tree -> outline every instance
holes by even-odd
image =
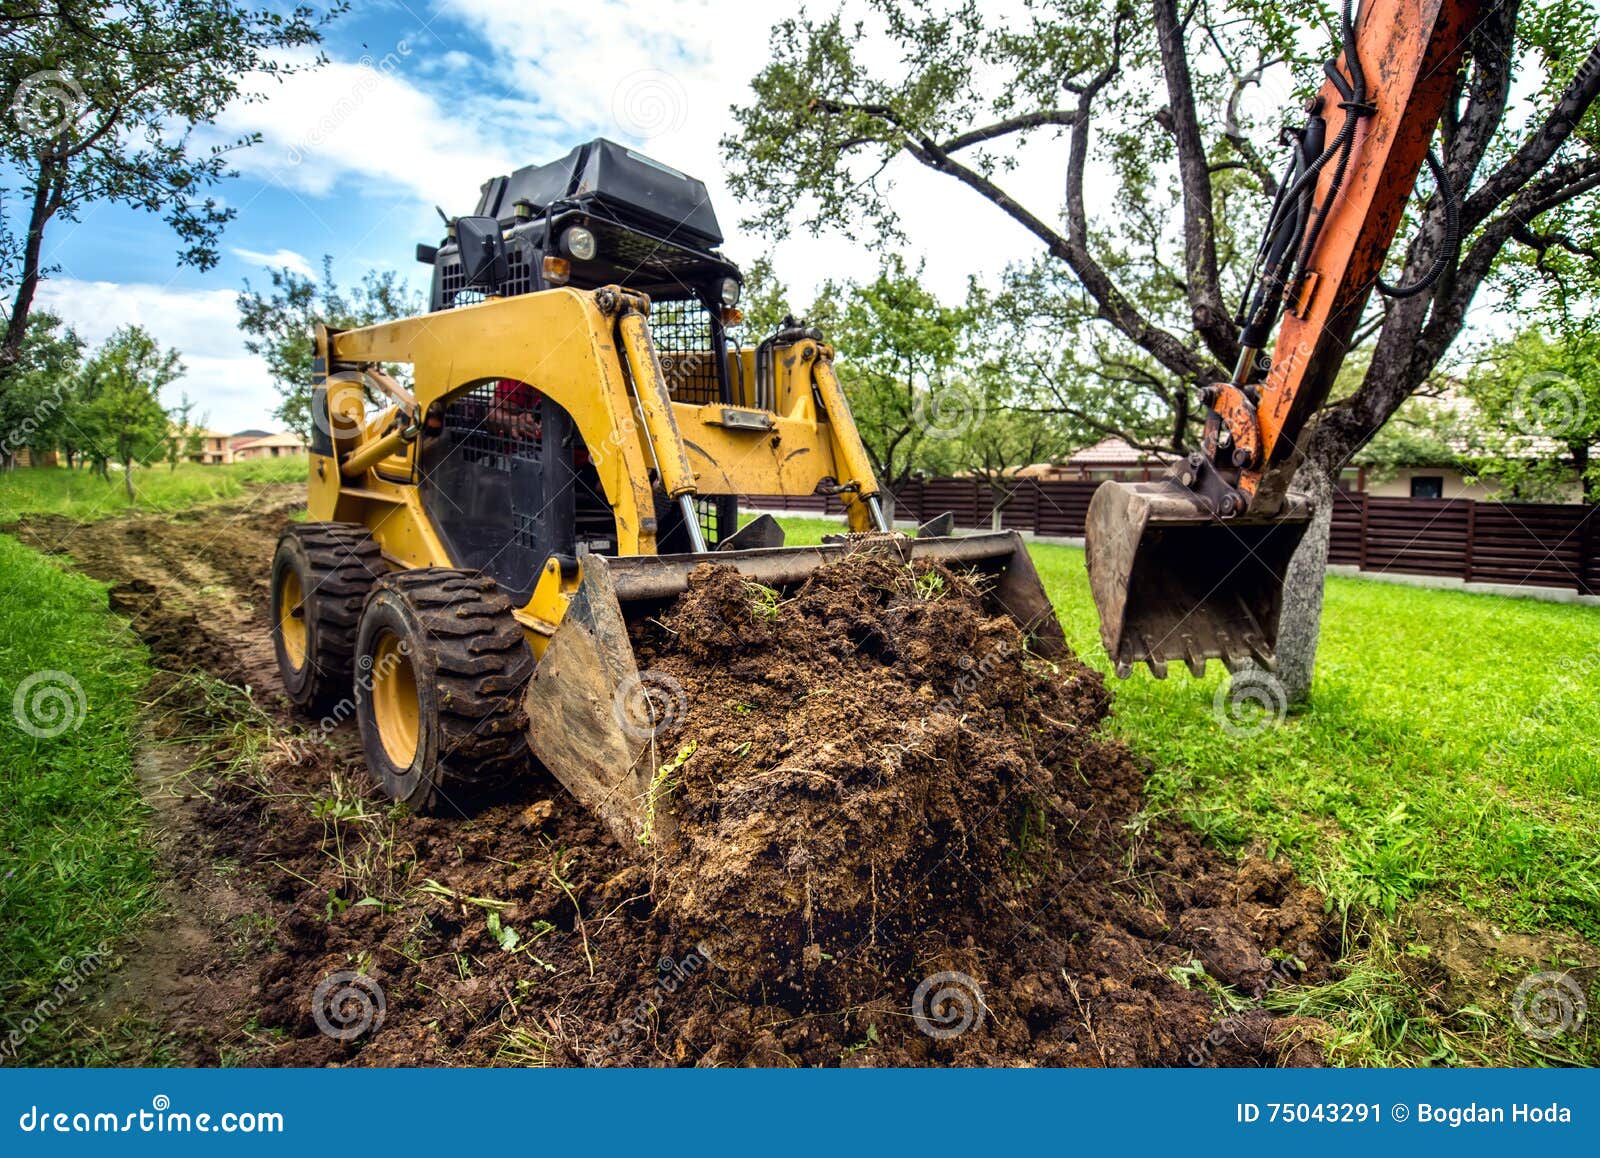
[[[180,460],[199,461],[203,452],[203,433],[208,418],[203,414],[198,421],[193,420],[194,401],[185,393],[180,396],[180,402],[170,411],[170,416],[166,455],[169,468],[175,471]]]
[[[0,392],[20,355],[39,282],[52,271],[45,257],[45,232],[54,220],[76,220],[87,205],[107,200],[161,215],[179,238],[179,262],[207,270],[217,262],[219,233],[237,212],[208,191],[229,175],[228,154],[257,142],[256,134],[213,147],[195,141],[193,129],[209,123],[231,103],[261,99],[242,85],[249,76],[279,76],[301,67],[283,62],[282,51],[318,43],[325,24],[342,6],[319,17],[309,6],[256,8],[226,0],[49,0],[15,0],[0,9],[0,163],[5,171],[0,195],[23,205],[21,233],[0,216],[0,282],[14,288],[0,343]]]
[[[958,441],[983,419],[984,396],[968,384],[961,371],[974,323],[983,306],[974,286],[968,302],[948,307],[922,285],[922,266],[911,271],[899,254],[891,254],[871,283],[824,284],[808,318],[822,329],[839,354],[835,367],[849,399],[866,450],[882,489],[886,513],[892,517],[893,495],[917,470],[949,470],[956,461]]]
[[[1554,336],[1535,326],[1487,349],[1465,381],[1465,393],[1487,428],[1474,452],[1475,467],[1487,478],[1495,480],[1517,497],[1532,500],[1559,500],[1574,468],[1583,487],[1584,502],[1600,502],[1600,458],[1594,451],[1600,444],[1600,332],[1589,327]]]
[[[163,349],[148,332],[137,326],[118,328],[86,362],[81,372],[80,405],[76,408],[75,421],[87,434],[100,473],[107,473],[107,456],[112,453],[122,465],[127,499],[131,504],[135,499],[133,476],[136,465],[165,457],[171,442],[168,413],[158,397],[161,389],[184,373],[177,351]]]
[[[58,448],[69,425],[69,414],[75,398],[75,385],[84,342],[54,315],[39,313],[36,317],[13,365],[10,388],[0,393],[0,469],[10,469],[19,450],[27,449],[37,458]]]
[[[343,330],[424,313],[425,299],[395,271],[370,271],[348,291],[340,290],[333,276],[331,256],[324,256],[320,281],[285,267],[270,271],[271,290],[264,294],[253,289],[247,281],[237,301],[246,349],[264,359],[282,399],[274,415],[304,437],[311,434],[311,399],[314,329],[319,323]],[[407,368],[391,367],[391,373],[403,380]]]
[[[871,0],[871,26],[801,16],[782,21],[771,39],[774,57],[753,82],[755,100],[735,110],[739,130],[724,143],[734,191],[760,207],[753,222],[773,232],[836,226],[856,236],[897,232],[894,189],[883,176],[900,157],[947,177],[1027,230],[1080,302],[1076,316],[1125,362],[1194,389],[1225,378],[1239,351],[1227,303],[1236,299],[1276,182],[1257,142],[1292,114],[1293,97],[1310,93],[1335,44],[1303,34],[1290,10],[1258,0],[1180,5],[1174,0],[1041,0],[1007,21],[969,1],[944,9]],[[1333,487],[1339,471],[1441,363],[1481,286],[1494,281],[1550,286],[1550,292],[1577,294],[1600,283],[1600,115],[1600,39],[1592,0],[1507,1],[1483,7],[1438,132],[1445,171],[1461,198],[1461,251],[1428,291],[1403,300],[1375,300],[1353,340],[1373,343],[1371,366],[1357,388],[1326,406],[1300,443],[1306,454],[1295,483],[1316,501],[1317,517],[1290,571],[1280,642],[1283,681],[1295,701],[1308,695],[1321,608]],[[1065,142],[1065,208],[1059,223],[1027,207],[1005,187],[1015,151],[1042,137]],[[1445,247],[1447,208],[1437,195],[1411,215],[1395,248],[1390,281],[1414,283]],[[1252,94],[1272,71],[1289,76],[1282,99],[1254,103]],[[1174,429],[1188,398],[1173,397]],[[1513,79],[1522,108],[1508,116]]]

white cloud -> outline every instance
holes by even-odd
[[[120,326],[141,325],[164,345],[178,349],[185,366],[184,376],[164,390],[163,401],[170,407],[186,392],[212,427],[228,431],[254,427],[275,428],[279,425],[270,416],[279,399],[263,362],[245,350],[237,325],[236,291],[179,289],[151,284],[121,284],[56,277],[40,284],[39,306],[64,319],[92,346],[101,342]]]
[[[306,277],[315,277],[315,271],[307,258],[292,250],[280,248],[271,253],[236,247],[230,251],[243,260],[269,270],[284,268]]]

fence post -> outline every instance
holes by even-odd
[[[1467,500],[1468,504],[1466,535],[1466,540],[1463,561],[1463,581],[1469,583],[1473,581],[1473,568],[1475,555],[1476,519],[1478,504],[1476,500]]]
[[[1363,571],[1367,570],[1368,554],[1368,515],[1370,500],[1370,495],[1365,492],[1361,492],[1361,504],[1359,538],[1358,570]]]
[[[1590,581],[1591,574],[1600,574],[1600,541],[1600,530],[1595,515],[1600,514],[1594,507],[1586,505],[1582,508],[1585,513],[1582,518],[1583,533],[1580,538],[1582,549],[1578,571],[1578,589],[1581,595],[1592,596],[1600,593]]]

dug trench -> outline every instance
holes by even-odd
[[[159,1026],[161,1058],[194,1064],[909,1065],[1267,1065],[1320,1063],[1327,1026],[1268,1014],[1255,999],[1273,986],[1335,977],[1339,934],[1321,899],[1279,862],[1226,856],[1184,826],[1144,811],[1141,764],[1101,728],[1112,702],[1100,676],[1074,659],[1040,662],[968,576],[856,558],[781,594],[704,567],[684,599],[636,628],[635,653],[663,696],[652,746],[654,836],[626,849],[537,767],[464,819],[412,816],[371,789],[348,713],[318,722],[294,716],[279,690],[269,639],[267,577],[274,541],[302,498],[283,489],[176,517],[126,517],[81,530],[59,520],[30,519],[7,530],[101,580],[162,671],[150,691],[152,816],[170,879],[167,919],[151,927],[98,1000],[102,1019],[133,1017]],[[126,1060],[150,1060],[152,1046],[133,1040]]]

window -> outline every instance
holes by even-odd
[[[1415,499],[1443,499],[1443,476],[1413,476],[1410,481],[1411,489],[1411,497]]]

